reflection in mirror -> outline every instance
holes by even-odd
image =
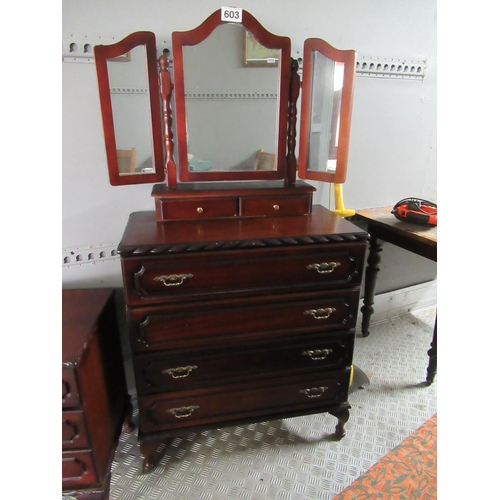
[[[141,45],[134,48],[124,57],[107,60],[110,91],[115,130],[115,137],[118,160],[119,176],[155,173],[151,149],[151,125],[146,57],[145,47]]]
[[[314,69],[311,81],[311,101],[309,121],[310,125],[307,158],[309,170],[335,173],[337,164],[337,154],[339,139],[339,130],[342,90],[344,77],[344,63],[330,60],[317,51],[312,51],[312,62]]]
[[[275,170],[277,108],[279,69],[275,63],[266,67],[246,66],[245,49],[246,29],[238,24],[221,24],[205,40],[194,46],[183,46],[185,98],[186,102],[186,129],[189,172]]]

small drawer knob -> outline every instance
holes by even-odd
[[[198,207],[197,210],[197,212],[201,214],[202,212],[203,214],[204,210],[202,207]]]
[[[276,204],[274,206],[273,204],[273,209],[277,211],[280,209],[280,206]]]

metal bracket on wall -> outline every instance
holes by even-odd
[[[117,260],[120,258],[117,250],[117,243],[103,243],[101,244],[97,244],[63,249],[62,256],[62,266],[67,268],[74,266],[80,266],[86,264],[93,264],[110,260]]]
[[[356,76],[368,77],[421,80],[425,77],[426,64],[426,60],[398,59],[393,59],[381,57],[374,57],[358,56],[356,67]]]
[[[116,43],[118,40],[114,38],[109,38],[105,39],[100,37],[89,37],[86,35],[63,35],[62,42],[62,62],[67,63],[94,63],[94,46],[102,44],[106,45]]]

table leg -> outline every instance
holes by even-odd
[[[427,376],[426,380],[428,385],[432,384],[434,380],[435,376],[437,372],[437,314],[436,316],[433,337],[431,344],[431,347],[428,352],[429,358],[429,362],[427,370]]]
[[[369,327],[371,316],[374,311],[373,307],[375,291],[375,286],[378,273],[380,269],[379,265],[381,259],[380,254],[382,250],[382,246],[378,242],[376,235],[372,234],[369,225],[368,230],[370,234],[370,241],[369,252],[365,277],[365,285],[363,301],[363,305],[361,309],[362,317],[362,323],[361,330],[364,337],[369,336]]]

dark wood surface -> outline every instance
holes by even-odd
[[[62,290],[62,367],[63,389],[62,436],[62,489],[64,494],[79,498],[106,499],[109,493],[110,467],[123,421],[128,431],[133,430],[130,419],[132,409],[127,390],[114,302],[114,291],[105,289]]]
[[[312,215],[283,217],[262,217],[235,219],[218,219],[199,221],[170,221],[162,223],[157,223],[154,212],[150,211],[131,213],[126,229],[118,248],[119,252],[129,254],[133,248],[137,249],[137,254],[141,254],[151,246],[156,246],[156,253],[160,252],[162,246],[189,244],[193,244],[233,242],[248,242],[255,241],[256,244],[269,245],[282,239],[281,246],[290,245],[297,245],[301,240],[304,244],[316,242],[311,237],[318,237],[317,244],[323,237],[324,242],[335,242],[364,240],[368,238],[367,233],[348,221],[334,214],[324,207],[315,205],[312,209]],[[297,237],[297,241],[292,240]]]
[[[138,212],[131,215],[119,247],[121,257],[139,408],[139,432],[144,471],[156,465],[155,449],[159,443],[183,432],[316,413],[328,412],[339,418],[333,438],[340,439],[345,433],[344,426],[349,416],[348,392],[361,279],[368,235],[356,226],[318,205],[308,216],[265,217],[157,223],[153,212]]]
[[[385,241],[433,261],[437,263],[437,226],[427,226],[398,220],[391,212],[393,206],[389,206],[356,211],[356,218],[368,223],[367,231],[370,235],[370,242],[365,279],[365,285],[362,311],[362,332],[364,336],[368,336],[371,317],[374,311],[375,286],[380,267],[382,247],[380,240]],[[436,319],[431,347],[428,352],[429,362],[426,380],[428,384],[432,383],[437,372],[437,319]]]
[[[370,229],[368,231],[372,237],[374,236],[429,259],[437,262],[437,226],[426,226],[398,220],[391,212],[393,206],[375,208],[356,211],[356,217],[368,223]]]

